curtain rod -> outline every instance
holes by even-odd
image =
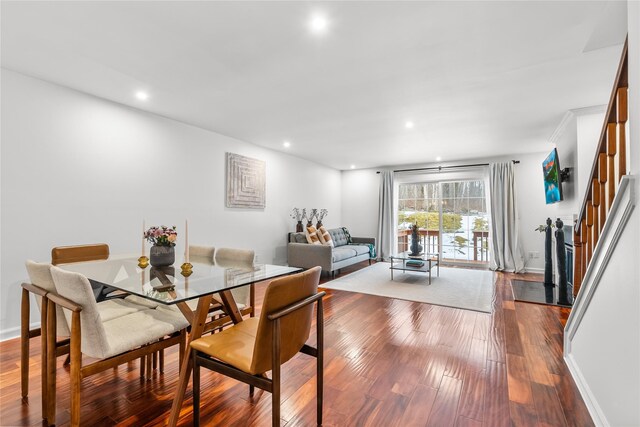
[[[457,165],[447,166],[442,166],[432,167],[420,168],[406,169],[394,170],[393,173],[401,172],[422,171],[435,170],[440,171],[444,169],[466,168],[471,167],[489,166],[489,163],[482,163],[478,164]],[[513,164],[518,164],[521,162],[518,160],[512,160]],[[380,174],[380,170],[375,173]]]

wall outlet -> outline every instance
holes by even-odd
[[[529,259],[536,259],[540,258],[540,252],[536,251],[530,251],[529,254]]]

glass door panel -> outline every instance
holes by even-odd
[[[486,264],[488,260],[488,239],[489,235],[488,216],[485,198],[484,181],[463,181],[411,184],[400,185],[398,221],[398,252],[408,250],[411,244],[411,225],[418,224],[420,241],[426,252],[433,253],[440,252],[442,261],[460,263],[479,263]]]

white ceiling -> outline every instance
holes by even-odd
[[[550,137],[566,110],[607,103],[626,30],[626,2],[355,2],[1,2],[1,66],[94,95],[341,169],[433,162],[438,155],[445,161],[548,150]],[[323,13],[331,24],[323,36],[310,33],[307,25],[313,13]],[[150,98],[144,102],[133,97],[137,90],[148,91]],[[405,129],[407,119],[416,123],[413,129]],[[283,140],[291,140],[291,149],[282,147]]]

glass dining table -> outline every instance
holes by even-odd
[[[193,265],[192,274],[187,277],[183,276],[178,266],[160,267],[139,268],[138,257],[131,255],[115,255],[103,260],[58,265],[60,268],[82,274],[91,280],[159,304],[176,305],[191,325],[191,329],[186,349],[190,349],[189,343],[202,335],[214,293],[218,294],[226,312],[234,323],[242,322],[242,316],[230,291],[235,288],[249,285],[302,271],[298,268],[266,264],[246,265],[229,261],[217,264],[207,258],[190,257],[189,262]],[[178,386],[171,411],[169,422],[170,427],[176,425],[192,369],[190,351],[186,351],[180,372]],[[198,303],[195,312],[190,308],[187,301],[197,299]]]

